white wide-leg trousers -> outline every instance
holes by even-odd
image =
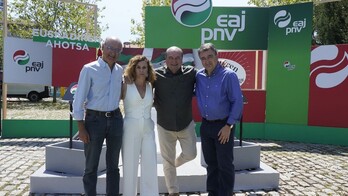
[[[140,196],[155,196],[159,195],[158,187],[157,168],[157,161],[156,148],[154,128],[154,122],[150,119],[135,119],[125,118],[124,123],[123,144],[122,148],[123,166],[123,196],[133,196],[137,195],[137,185],[138,173],[139,159],[140,161],[140,167],[141,171],[140,180]]]

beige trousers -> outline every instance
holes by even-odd
[[[177,179],[176,168],[180,166],[189,161],[193,160],[197,156],[196,141],[195,124],[192,120],[191,123],[184,129],[180,131],[170,131],[165,129],[159,125],[157,125],[158,135],[161,153],[163,160],[163,169],[165,177],[166,186],[169,193],[179,193],[179,187]],[[177,158],[176,156],[176,146],[178,140],[182,151]]]

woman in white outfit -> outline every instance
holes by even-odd
[[[124,128],[122,152],[123,162],[123,196],[133,196],[137,195],[137,184],[139,160],[140,160],[141,169],[140,184],[140,196],[159,196],[157,173],[157,165],[156,148],[154,128],[154,123],[151,118],[151,108],[153,104],[153,93],[151,83],[155,82],[156,76],[154,70],[146,56],[138,55],[131,58],[125,72],[125,77],[134,81],[129,84],[124,83],[122,87],[122,97],[124,105],[125,116],[124,121]]]

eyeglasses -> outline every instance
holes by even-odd
[[[122,51],[122,47],[121,49],[117,48],[113,48],[113,47],[106,44],[104,44],[106,49],[107,49],[116,53],[121,53]]]

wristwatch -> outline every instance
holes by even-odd
[[[230,127],[232,126],[232,125],[228,123],[225,124]]]

